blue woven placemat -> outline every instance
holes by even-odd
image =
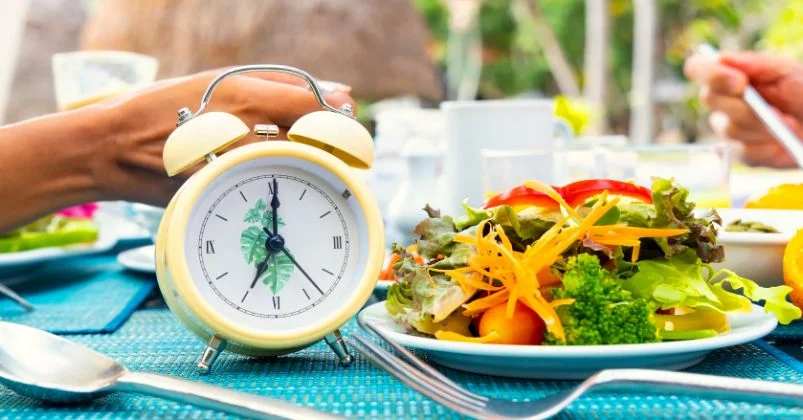
[[[318,344],[301,352],[270,360],[250,359],[226,353],[220,357],[213,375],[197,376],[193,370],[203,344],[174,320],[173,316],[165,309],[138,310],[123,327],[112,335],[84,335],[71,337],[116,359],[133,369],[170,374],[281,399],[354,418],[460,418],[457,414],[405,387],[392,377],[358,356],[354,364],[346,369],[337,367],[333,356],[325,345]],[[750,418],[803,418],[803,408],[797,408],[652,394],[593,394],[572,404],[561,416],[565,418],[635,418],[640,417],[689,418]],[[223,418],[222,414],[160,399],[136,395],[114,394],[86,405],[74,407],[48,407],[0,388],[0,418],[30,418],[39,416],[85,418]],[[786,363],[780,352],[760,341],[715,352],[703,362],[690,370],[696,372],[803,384],[803,372]],[[477,392],[504,398],[538,398],[572,386],[575,382],[524,380],[475,375],[448,369],[441,369],[451,378]],[[357,327],[352,323],[345,328],[346,335]]]
[[[59,334],[109,333],[115,331],[136,309],[147,297],[156,285],[155,277],[125,271],[116,262],[114,254],[70,260],[48,266],[21,285],[15,286],[15,290],[35,306],[35,311],[29,312],[7,299],[0,299],[0,319],[28,325]]]
[[[803,318],[798,320],[794,321],[788,325],[779,325],[768,337],[768,339],[780,341],[803,341]]]

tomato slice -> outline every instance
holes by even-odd
[[[502,193],[496,195],[489,198],[483,203],[482,208],[487,209],[504,205],[513,206],[535,206],[545,208],[558,208],[558,203],[554,200],[545,194],[520,185],[512,188]]]
[[[558,190],[570,206],[575,207],[583,204],[586,200],[607,190],[610,195],[615,195],[624,196],[636,199],[646,203],[652,203],[652,193],[650,189],[626,182],[604,179],[597,179],[593,180],[585,180],[572,183],[563,187]]]

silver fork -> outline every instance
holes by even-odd
[[[712,398],[789,405],[803,407],[803,385],[678,372],[640,369],[621,369],[603,370],[587,379],[575,387],[537,400],[519,401],[492,398],[474,393],[458,385],[426,363],[371,324],[360,319],[360,325],[378,336],[399,353],[402,358],[396,356],[370,339],[358,333],[346,338],[357,351],[411,388],[437,402],[462,414],[481,419],[542,419],[556,415],[584,394],[603,388],[626,392],[667,391],[674,395],[708,396]]]

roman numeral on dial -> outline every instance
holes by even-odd
[[[215,254],[214,241],[212,240],[207,240],[206,243],[206,254]]]
[[[342,236],[334,236],[333,239],[333,245],[334,249],[342,249],[343,244],[342,241]]]
[[[275,310],[280,310],[280,297],[278,296],[273,296],[272,298],[274,311]]]

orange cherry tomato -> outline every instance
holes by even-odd
[[[479,323],[479,336],[488,336],[492,331],[496,331],[500,338],[493,343],[499,344],[540,345],[543,341],[546,328],[545,324],[541,318],[533,311],[522,303],[517,302],[512,318],[506,318],[506,308],[507,304],[503,303],[493,307],[484,312]]]

